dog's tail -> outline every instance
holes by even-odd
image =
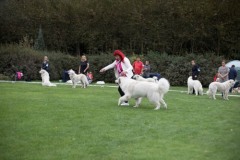
[[[161,92],[164,94],[168,92],[170,87],[170,84],[168,80],[164,78],[161,78],[158,82],[158,86]]]

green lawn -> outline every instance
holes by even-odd
[[[134,102],[132,99],[129,107],[124,107],[116,106],[119,96],[116,88],[102,87],[89,87],[85,89],[80,88],[72,89],[71,86],[61,85],[51,88],[43,87],[39,84],[19,83],[0,83],[0,159],[3,160],[41,160],[45,159],[50,160],[70,160],[89,159],[96,160],[100,159],[107,160],[123,160],[144,159],[181,160],[235,160],[240,159],[239,153],[240,149],[240,97],[229,97],[229,101],[223,101],[219,95],[216,100],[209,99],[206,95],[202,96],[187,95],[186,93],[171,91],[166,94],[165,100],[168,105],[168,109],[154,110],[154,106],[144,99],[142,105],[138,108],[133,108]],[[171,87],[170,90],[187,90],[187,88],[179,87]]]

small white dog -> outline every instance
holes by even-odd
[[[42,82],[42,86],[56,86],[56,84],[51,83],[50,80],[49,74],[46,70],[42,69],[38,72],[41,74]]]
[[[219,91],[223,93],[223,99],[228,100],[228,96],[229,90],[235,83],[234,80],[229,80],[222,83],[218,82],[215,82],[217,81],[210,83],[209,88],[209,90],[207,92],[207,93],[209,96],[209,97],[214,99],[215,101],[216,97],[215,96],[217,91]]]
[[[166,109],[167,107],[167,105],[163,99],[165,93],[166,94],[169,90],[170,86],[169,82],[165,78],[161,78],[158,83],[151,83],[144,81],[138,81],[124,77],[121,77],[118,79],[118,83],[125,94],[125,95],[119,98],[118,105],[122,104],[124,101],[128,101],[131,98],[135,98],[136,102],[135,106],[133,107],[137,107],[140,105],[142,98],[143,97],[147,97],[149,101],[155,105],[156,106],[155,109],[156,110],[160,109],[160,103],[162,103]]]
[[[69,76],[72,81],[73,85],[73,88],[76,88],[77,83],[80,81],[82,85],[82,88],[86,88],[89,84],[88,80],[86,76],[87,75],[81,74],[76,74],[75,71],[74,72],[71,68],[68,72]]]
[[[157,77],[155,76],[152,78],[143,78],[143,77],[139,75],[135,75],[132,77],[138,81],[144,81],[149,82],[153,82],[157,83]]]
[[[190,76],[187,81],[188,87],[188,94],[191,94],[193,91],[194,88],[196,96],[197,96],[199,92],[200,95],[203,95],[203,90],[201,82],[198,80],[194,80],[193,81],[192,76]]]

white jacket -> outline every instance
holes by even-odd
[[[126,75],[129,79],[130,78],[133,76],[133,71],[132,73],[133,68],[128,58],[126,57],[125,56],[123,61],[125,62],[121,62],[121,64],[123,71],[126,71],[127,72]],[[116,79],[120,77],[120,76],[117,70],[116,65],[116,60],[111,64],[110,64],[102,69],[108,70],[114,68],[114,71]]]

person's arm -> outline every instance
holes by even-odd
[[[114,61],[114,62],[105,67],[100,70],[100,72],[104,72],[115,67],[116,63],[116,61]]]
[[[133,69],[132,70],[134,74],[135,72],[135,61],[132,65]]]
[[[124,63],[126,67],[125,71],[124,69],[123,72],[128,73],[126,72],[130,72],[134,69],[133,68],[128,58],[125,57],[124,59]]]
[[[223,78],[220,72],[220,68],[219,66],[218,73],[218,78]]]
[[[78,73],[80,74],[81,69],[81,65],[79,65],[79,69]]]
[[[224,75],[222,75],[222,78],[224,78],[228,76],[230,69],[228,67],[228,72]]]
[[[144,64],[142,62],[141,71],[141,76],[143,74],[144,68]]]
[[[89,63],[87,63],[87,66],[85,70],[84,69],[84,73],[88,70],[89,66]]]

